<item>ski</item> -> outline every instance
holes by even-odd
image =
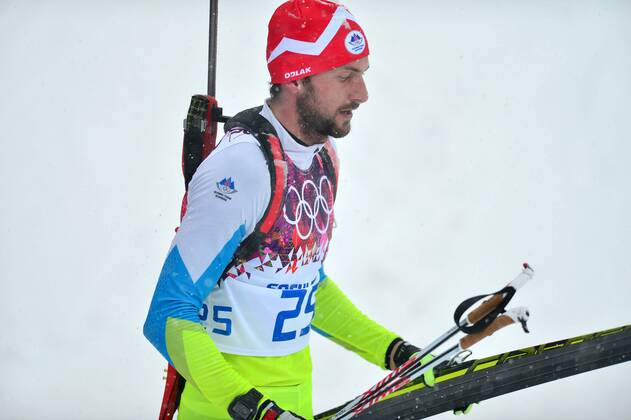
[[[451,366],[438,366],[435,370],[435,385],[427,388],[420,378],[386,397],[382,401],[355,417],[359,419],[367,418],[381,420],[396,418],[403,420],[421,419],[515,391],[578,374],[631,360],[631,324],[615,328],[507,352],[481,359],[468,361]],[[314,416],[316,420],[329,420],[345,406],[343,405]]]
[[[529,314],[527,308],[517,308],[506,312],[505,308],[516,292],[534,276],[534,270],[525,262],[519,275],[505,287],[496,293],[475,296],[464,301],[459,305],[454,314],[455,327],[453,327],[384,378],[368,390],[343,407],[331,418],[335,420],[346,420],[357,415],[421,376],[427,371],[436,367],[442,363],[453,360],[456,356],[476,343],[500,329],[514,323],[521,323],[524,331],[528,332],[526,324]],[[428,363],[421,365],[420,361],[461,331],[468,334],[457,343],[435,357]],[[479,301],[490,296],[490,297],[462,319],[465,312]]]

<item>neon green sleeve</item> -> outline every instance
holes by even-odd
[[[166,335],[167,350],[177,371],[191,384],[197,388],[204,397],[218,407],[225,408],[226,415],[229,404],[235,397],[247,393],[253,386],[234,370],[225,360],[208,334],[200,323],[174,318],[167,318]]]
[[[217,407],[226,409],[232,400],[237,396],[248,392],[252,387],[248,380],[228,364],[201,323],[199,315],[203,300],[208,294],[192,280],[176,245],[169,253],[162,269],[143,330],[145,335],[175,369],[210,402]],[[207,276],[212,276],[212,270],[207,270]],[[202,276],[202,284],[206,277]]]
[[[398,336],[364,315],[348,298],[328,276],[319,284],[316,294],[315,314],[312,323],[313,329],[343,347],[356,353],[366,360],[384,369],[386,351],[390,345]]]

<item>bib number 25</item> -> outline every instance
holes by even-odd
[[[295,339],[297,335],[302,336],[306,335],[310,329],[310,323],[313,316],[314,306],[311,302],[318,285],[316,285],[311,290],[307,298],[307,289],[301,289],[283,290],[282,292],[281,299],[296,299],[296,304],[294,309],[279,312],[277,316],[274,328],[272,341],[276,342],[283,341],[287,341]],[[299,330],[287,331],[283,331],[285,321],[299,317],[302,312],[306,315],[312,314],[310,319],[309,317],[309,323],[303,328]],[[303,302],[305,304],[303,310]]]
[[[232,307],[228,306],[223,306],[213,305],[213,314],[212,318],[215,324],[219,325],[211,330],[213,331],[211,332],[222,335],[227,336],[231,335],[232,331],[232,320],[221,313],[228,313],[232,312]],[[201,321],[206,321],[208,318],[209,310],[207,305],[203,304],[202,308],[199,315]]]

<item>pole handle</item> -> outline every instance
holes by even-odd
[[[504,293],[499,293],[494,295],[480,304],[477,308],[473,310],[467,315],[467,319],[470,324],[475,324],[482,319],[498,306],[501,304],[504,298]]]
[[[534,271],[528,263],[523,263],[521,272],[517,277],[501,290],[492,294],[481,295],[475,296],[465,300],[459,305],[454,313],[454,320],[459,330],[467,334],[473,334],[481,331],[490,325],[497,316],[505,312],[505,307],[513,297],[518,289],[527,283],[534,276]],[[483,302],[473,309],[462,319],[463,315],[478,302],[486,298]]]
[[[487,327],[483,330],[479,332],[467,335],[460,340],[460,347],[464,350],[469,348],[499,330],[505,327],[518,322],[525,328],[526,323],[529,317],[529,312],[527,308],[523,307],[519,307],[510,310],[499,316]]]
[[[504,298],[504,293],[498,292],[490,298],[486,300],[475,309],[468,314],[467,319],[471,325],[478,322],[487,315],[500,304]],[[516,278],[507,285],[507,287],[512,287],[515,291],[520,289],[524,285],[534,276],[534,271],[528,263],[525,261],[522,265],[523,270]]]

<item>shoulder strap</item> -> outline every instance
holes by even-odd
[[[246,130],[256,137],[266,161],[269,170],[271,187],[271,198],[262,218],[258,222],[253,233],[246,238],[235,253],[235,260],[245,260],[249,254],[259,246],[262,240],[271,229],[281,210],[283,197],[287,182],[287,166],[281,143],[272,124],[260,114],[262,106],[240,112],[223,125],[226,132],[236,128],[241,128]]]
[[[334,199],[335,199],[337,191],[338,180],[339,172],[339,164],[337,156],[335,149],[330,140],[325,143],[323,148],[320,150],[319,154],[322,160],[323,166],[332,183]]]
[[[224,124],[224,131],[227,132],[235,128],[242,128],[247,130],[256,136],[261,132],[277,135],[276,131],[272,125],[267,119],[260,115],[263,106],[256,107],[245,110],[238,113]]]

